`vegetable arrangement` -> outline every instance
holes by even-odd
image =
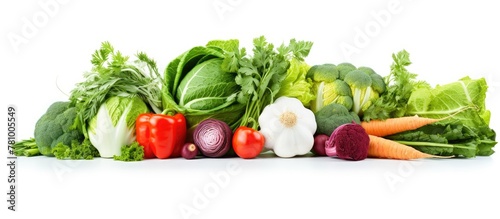
[[[215,40],[189,49],[170,62],[161,76],[155,62],[142,52],[132,57],[123,55],[106,42],[92,55],[93,68],[84,74],[85,80],[77,84],[68,100],[53,103],[36,123],[34,137],[14,144],[16,156],[54,156],[58,159],[92,159],[96,157],[111,158],[122,161],[139,161],[145,159],[164,159],[182,157],[186,159],[232,157],[251,159],[269,151],[279,157],[288,158],[310,154],[356,161],[368,158],[409,159],[489,156],[494,153],[496,133],[489,126],[491,113],[485,106],[487,85],[485,78],[475,79],[465,77],[455,82],[431,87],[426,81],[416,81],[417,75],[405,69],[411,64],[408,53],[404,50],[392,55],[393,61],[388,75],[384,77],[368,67],[357,67],[350,63],[309,65],[305,60],[312,47],[312,42],[292,40],[276,47],[262,36],[253,40],[252,54],[247,54],[247,48],[240,48],[238,40]]]

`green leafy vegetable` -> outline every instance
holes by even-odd
[[[16,142],[12,147],[13,147],[14,153],[17,156],[25,156],[27,157],[41,155],[37,146],[34,138],[29,138],[31,139],[27,139],[20,141]]]
[[[108,98],[117,96],[124,97],[133,97],[137,96],[148,105],[150,109],[158,113],[162,112],[162,100],[161,91],[162,79],[159,73],[154,60],[150,58],[144,53],[138,53],[135,60],[130,60],[128,56],[123,56],[120,51],[115,51],[109,42],[103,42],[100,49],[95,51],[90,62],[94,65],[91,71],[84,74],[86,80],[80,83],[72,90],[70,98],[72,106],[76,106],[78,116],[77,125],[81,126],[84,134],[87,134],[85,130],[89,121],[96,116],[100,107]]]
[[[384,120],[390,118],[396,118],[404,116],[405,114],[408,101],[414,89],[429,86],[426,82],[416,80],[417,74],[411,73],[405,68],[411,64],[409,57],[409,54],[405,49],[395,54],[392,55],[394,62],[391,66],[390,74],[384,78],[387,88],[385,92],[381,94],[379,98],[374,101],[371,106],[367,108],[363,114],[363,121],[369,121],[373,119]]]
[[[189,50],[170,62],[165,71],[164,86],[162,91],[163,105],[164,109],[172,110],[182,113],[186,118],[189,128],[192,130],[202,121],[208,118],[212,118],[221,120],[227,123],[233,128],[237,127],[238,122],[241,118],[244,108],[244,104],[239,104],[236,100],[236,94],[240,89],[235,80],[234,72],[230,69],[223,69],[222,66],[228,65],[227,60],[223,57],[234,55],[233,51],[238,51],[239,44],[239,40],[216,40],[208,42],[205,47],[198,46]]]
[[[495,132],[489,126],[491,112],[485,108],[485,103],[487,87],[486,80],[482,78],[474,80],[469,77],[464,77],[458,81],[433,88],[427,87],[422,87],[414,91],[409,99],[406,115],[417,115],[432,118],[443,118],[455,113],[453,118],[459,121],[460,123],[469,128],[477,135],[474,139],[475,141],[468,144],[476,147],[474,155],[487,156],[495,152],[491,149],[496,145],[495,138]],[[470,157],[468,155],[463,156]]]
[[[86,139],[81,143],[77,141],[76,140],[72,141],[70,146],[67,145],[62,143],[62,142],[57,144],[52,150],[52,152],[57,159],[67,159],[78,160],[82,159],[89,160],[93,159],[94,157],[98,157],[100,156],[98,151],[97,150],[91,143],[88,139]]]
[[[299,99],[305,107],[309,107],[311,101],[315,99],[315,96],[311,93],[312,83],[311,79],[305,77],[310,67],[305,61],[299,61],[295,58],[290,61],[290,66],[288,70],[284,79],[281,84],[281,88],[277,94],[276,93],[276,98],[283,96],[291,97]]]
[[[415,90],[409,99],[406,115],[416,115],[434,118],[443,118],[455,113],[459,113],[453,117],[459,119],[466,125],[473,127],[478,127],[484,125],[489,125],[490,115],[490,111],[485,108],[485,103],[487,87],[486,80],[482,78],[474,80],[469,77],[464,77],[458,81],[444,85],[439,86],[439,85],[434,88],[426,87]]]
[[[121,155],[119,156],[113,156],[114,161],[115,160],[124,161],[140,161],[144,159],[144,149],[143,147],[139,145],[139,143],[135,141],[132,144],[123,146],[121,148]]]
[[[458,122],[446,123],[441,122],[430,125],[428,125],[413,131],[409,131],[385,137],[413,147],[423,152],[434,155],[463,157],[468,158],[475,157],[478,152],[482,144],[487,144],[491,143],[490,141],[481,139],[473,129]]]
[[[97,149],[102,157],[112,157],[115,155],[120,155],[120,148],[124,145],[132,144],[136,140],[135,129],[135,124],[136,120],[140,114],[149,112],[145,103],[138,97],[120,97],[116,96],[108,99],[100,108],[97,115],[90,120],[88,124],[88,136],[90,141]]]
[[[241,91],[237,92],[236,99],[238,102],[246,106],[245,113],[239,126],[249,126],[256,130],[258,127],[258,118],[264,107],[273,102],[281,88],[281,84],[286,77],[290,64],[290,60],[294,58],[303,62],[303,58],[307,56],[312,46],[312,42],[290,40],[289,45],[282,45],[275,49],[274,45],[267,42],[266,38],[262,36],[253,40],[254,47],[253,50],[253,56],[249,57],[244,49],[240,50],[236,50],[232,53],[228,53],[225,58],[223,68],[227,71],[236,70],[235,82],[241,87]]]

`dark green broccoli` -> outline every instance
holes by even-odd
[[[347,108],[340,104],[335,103],[331,103],[315,113],[315,118],[317,122],[317,127],[316,134],[324,134],[330,136],[335,129],[341,125],[350,123],[354,122],[359,124],[360,120],[359,116],[353,112],[349,112]]]
[[[34,134],[36,144],[41,154],[48,156],[53,156],[52,150],[57,144],[61,143],[65,145],[71,145],[73,140],[83,141],[84,137],[81,131],[77,130],[74,125],[77,114],[77,109],[74,107],[70,107],[70,102],[54,102],[47,110],[36,123]]]

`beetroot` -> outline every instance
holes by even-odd
[[[328,156],[333,157],[335,156],[342,159],[349,160],[362,160],[366,158],[368,153],[369,141],[369,137],[368,135],[362,126],[353,122],[354,123],[348,124],[344,124],[335,129],[330,137],[325,144],[325,151]]]

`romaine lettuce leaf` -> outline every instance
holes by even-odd
[[[465,126],[458,121],[451,123],[437,123],[425,126],[416,130],[400,133],[386,137],[386,138],[397,141],[406,145],[411,146],[425,153],[443,156],[453,156],[470,158],[476,156],[480,142],[479,137],[475,131],[469,127]]]
[[[414,142],[405,142],[412,146],[416,146],[417,149],[433,154],[440,155],[454,155],[467,157],[482,156],[488,156],[494,153],[492,149],[497,143],[495,140],[496,134],[489,126],[491,112],[485,108],[486,93],[488,86],[484,78],[474,80],[469,77],[464,77],[458,81],[433,88],[427,87],[420,87],[413,92],[409,99],[406,114],[408,116],[416,115],[431,118],[450,118],[442,121],[443,123],[452,124],[454,120],[464,127],[452,126],[440,133],[429,133],[425,131],[429,128],[435,129],[436,125],[427,126],[422,129],[412,131],[399,135],[398,140],[410,141]],[[436,144],[417,144],[416,142],[433,142]],[[453,146],[445,150],[445,144]],[[454,137],[460,137],[456,140]],[[470,131],[462,132],[469,129]]]
[[[487,86],[486,82],[484,78],[474,80],[469,77],[465,77],[456,82],[451,83],[433,88],[425,87],[417,89],[413,92],[409,99],[407,108],[406,115],[417,115],[432,118],[444,118],[454,114],[453,119],[459,119],[465,125],[477,128],[483,125],[489,125],[490,114],[489,110],[486,110],[485,105]]]

